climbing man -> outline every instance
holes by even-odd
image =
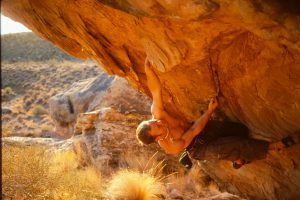
[[[136,133],[138,140],[144,144],[149,144],[157,142],[162,149],[168,154],[178,154],[184,152],[179,160],[189,169],[192,163],[187,156],[188,155],[197,160],[208,160],[212,159],[229,160],[233,162],[233,167],[237,169],[243,165],[251,161],[265,158],[269,150],[279,150],[295,142],[295,138],[289,137],[280,142],[270,143],[265,141],[252,139],[248,138],[248,128],[242,124],[238,123],[209,120],[211,116],[218,106],[218,102],[216,98],[212,98],[205,113],[193,123],[190,127],[186,127],[180,120],[170,115],[163,106],[161,84],[157,76],[151,67],[150,61],[146,58],[145,65],[145,71],[147,78],[148,87],[152,95],[153,101],[151,108],[152,118],[151,120],[141,122],[137,128]]]

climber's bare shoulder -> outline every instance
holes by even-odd
[[[180,123],[178,122],[180,121],[170,115],[165,109],[161,100],[160,94],[158,100],[154,99],[152,104],[151,106],[151,110],[152,118],[155,119],[163,119],[167,121],[172,124]]]
[[[170,128],[174,127],[181,126],[182,122],[177,118],[174,117],[167,112],[162,108],[155,108],[155,104],[153,104],[151,108],[152,118],[153,119],[165,120],[168,124]]]

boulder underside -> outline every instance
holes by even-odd
[[[210,0],[175,0],[171,2],[166,0],[119,0],[115,1],[99,0],[74,1],[58,0],[47,1],[29,0],[2,0],[2,14],[22,23],[44,38],[52,42],[74,56],[82,58],[94,58],[109,73],[126,78],[131,85],[150,96],[143,67],[146,56],[152,62],[163,86],[163,99],[167,111],[189,123],[197,119],[206,108],[211,97],[218,96],[220,115],[234,121],[239,121],[251,128],[253,137],[270,141],[275,141],[300,130],[300,3],[295,0],[284,1]],[[217,162],[213,164],[215,170],[207,170],[222,181],[225,189],[232,190],[248,198],[279,198],[284,199],[300,195],[299,188],[300,176],[299,172],[300,156],[296,153],[300,146],[295,146],[296,150],[291,150],[287,153],[273,155],[265,161],[255,162],[240,171],[227,171],[221,170],[224,166]],[[252,184],[249,183],[249,177],[242,170],[250,170],[252,174]],[[271,170],[274,175],[260,174],[264,170]],[[291,168],[286,167],[287,163],[293,163]],[[270,196],[270,191],[274,191],[276,195]],[[263,188],[257,189],[258,185],[263,185]],[[244,187],[241,183],[246,183],[248,187]],[[261,178],[254,178],[257,174]]]

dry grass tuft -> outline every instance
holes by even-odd
[[[165,193],[163,190],[163,186],[161,182],[155,177],[150,174],[146,173],[142,173],[135,171],[121,170],[115,174],[110,182],[107,190],[107,194],[109,199],[118,200],[128,200],[126,199],[135,200],[149,200],[162,199]]]
[[[166,166],[165,161],[158,158],[158,152],[148,156],[144,154],[143,156],[132,156],[132,152],[130,151],[129,150],[127,154],[126,152],[124,156],[123,156],[128,167],[129,168],[135,171],[137,171],[141,173],[146,173],[158,178],[158,179],[162,180],[162,179],[166,178],[166,177],[163,171]]]
[[[164,175],[163,170],[165,166],[164,160],[160,161],[157,160],[157,153],[146,159],[147,156],[139,157],[126,156],[126,161],[130,170],[121,170],[114,175],[108,185],[107,192],[109,199],[125,200],[129,199],[134,200],[145,200],[162,199],[166,194],[164,185],[162,181],[168,176]]]
[[[97,170],[92,167],[88,167],[83,169],[77,169],[74,158],[71,154],[67,154],[60,156],[49,157],[49,154],[41,147],[20,147],[3,145],[2,154],[2,197],[5,199],[33,199],[37,200],[42,199],[66,199],[70,200],[75,199],[101,199],[101,178]],[[54,165],[58,163],[61,165]]]
[[[1,99],[2,101],[6,101],[10,99],[11,97],[15,95],[15,93],[11,87],[6,87],[2,89],[1,90]]]
[[[47,108],[46,110],[42,105],[37,105],[33,107],[30,111],[30,113],[34,116],[44,115],[48,114]]]
[[[6,88],[2,89],[1,90],[2,95],[9,95],[14,94],[14,93],[11,87],[4,87]]]

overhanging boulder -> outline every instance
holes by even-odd
[[[158,75],[163,85],[163,99],[167,111],[180,118],[188,124],[195,120],[207,108],[207,104],[210,98],[217,95],[220,102],[220,112],[231,120],[242,122],[253,131],[253,137],[270,141],[275,141],[300,130],[300,5],[299,1],[293,0],[285,1],[209,0],[186,0],[182,1],[152,0],[147,1],[127,0],[108,1],[104,0],[71,1],[61,0],[44,1],[32,0],[2,0],[2,13],[22,23],[46,39],[73,55],[82,58],[95,58],[108,73],[124,77],[137,89],[149,95],[143,66],[146,55],[154,64]],[[275,187],[271,180],[267,180],[270,187],[274,189],[280,198],[287,198],[291,195],[295,196],[294,188],[299,188],[299,168],[287,171],[282,166],[281,171],[276,173],[278,180],[285,179],[285,172],[294,177],[285,188]],[[283,156],[299,166],[300,160],[294,153],[272,157],[276,160]],[[268,198],[267,187],[250,195],[254,198]],[[235,191],[242,194],[248,191],[243,187],[237,185]],[[252,173],[259,174],[253,162]],[[244,182],[248,181],[247,177],[239,174]],[[224,176],[222,181],[231,181],[228,177]],[[267,179],[257,179],[257,184]],[[276,167],[270,162],[271,167]],[[231,188],[229,183],[226,187]]]

